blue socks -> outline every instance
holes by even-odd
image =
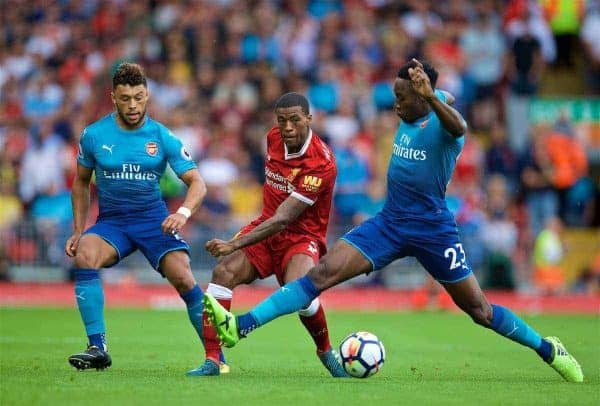
[[[83,269],[76,269],[74,273],[75,281],[75,294],[80,314],[88,336],[89,344],[94,345],[101,349],[106,350],[104,315],[104,294],[98,270],[82,268]]]
[[[260,303],[249,312],[239,316],[237,319],[238,332],[243,336],[260,326],[265,324],[280,316],[298,311],[310,304],[320,293],[310,278],[306,275],[301,278],[284,285]]]
[[[189,318],[199,337],[204,345],[203,336],[203,304],[202,300],[203,296],[203,293],[199,286],[196,284],[191,290],[181,296],[186,304]]]
[[[502,306],[492,304],[493,316],[490,328],[499,334],[516,342],[535,350],[542,359],[547,362],[551,362],[552,354],[552,345],[541,337],[538,333],[510,310]]]

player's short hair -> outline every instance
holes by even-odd
[[[438,77],[438,72],[433,66],[426,62],[421,62],[424,71],[429,78],[432,88],[435,89],[436,84]],[[415,68],[418,66],[417,62],[412,60],[401,66],[396,77],[407,80],[410,80],[409,69],[411,68]]]
[[[116,70],[113,76],[113,90],[119,85],[127,85],[134,86],[143,85],[147,88],[147,82],[145,73],[142,67],[138,64],[134,63],[124,62],[119,65]]]
[[[309,115],[309,105],[308,101],[305,96],[295,92],[290,92],[281,96],[275,103],[274,109],[292,107],[296,106],[300,106],[304,114]]]

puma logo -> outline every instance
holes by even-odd
[[[517,329],[518,331],[518,326],[516,326],[516,322],[513,322],[513,330],[506,334],[506,337],[510,337]]]
[[[111,145],[110,147],[105,144],[103,144],[102,147],[102,149],[105,149],[110,152],[111,156],[112,154],[112,149],[113,149],[115,145]]]

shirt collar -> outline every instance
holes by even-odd
[[[297,158],[303,156],[306,151],[308,148],[311,142],[312,136],[312,129],[309,128],[309,132],[304,144],[301,149],[297,152],[293,153],[289,153],[288,150],[287,146],[284,142],[284,159],[287,160]]]

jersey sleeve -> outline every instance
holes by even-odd
[[[85,128],[80,137],[78,149],[77,160],[78,163],[88,168],[94,168],[96,163],[93,153],[93,149],[94,143],[93,136],[88,130],[88,128]]]
[[[299,176],[294,190],[290,195],[310,205],[312,205],[318,200],[319,196],[328,192],[334,187],[336,175],[336,170],[334,165],[328,165],[324,168],[317,168],[306,171]]]
[[[447,103],[447,101],[446,94],[442,91],[438,89],[435,89],[434,92],[438,99],[445,103]]]
[[[464,144],[464,136],[466,132],[461,135],[462,136],[456,137],[452,136],[449,132],[442,127],[440,122],[440,128],[443,132],[449,142],[454,143],[460,144]],[[446,93],[438,89],[435,89],[434,93],[438,99],[447,104],[447,100]]]
[[[179,176],[191,169],[198,168],[192,157],[183,144],[181,140],[174,135],[170,130],[163,128],[162,133],[162,137],[167,161],[175,173]]]

